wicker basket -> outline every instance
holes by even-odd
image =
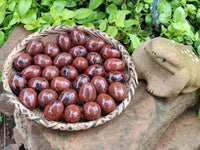
[[[121,114],[121,113],[128,105],[132,99],[138,82],[137,79],[137,75],[135,71],[135,67],[129,54],[123,45],[113,38],[107,34],[99,30],[82,26],[54,26],[41,30],[30,35],[19,43],[12,51],[6,60],[4,67],[3,74],[3,84],[6,95],[10,98],[8,100],[12,103],[14,103],[16,108],[23,114],[30,119],[49,128],[56,129],[72,131],[75,131],[87,129],[96,126],[103,124]],[[126,65],[125,72],[127,76],[127,79],[125,83],[126,88],[127,92],[126,97],[116,108],[113,112],[94,121],[81,122],[77,123],[58,122],[52,121],[45,119],[42,111],[38,108],[32,111],[23,106],[19,101],[17,96],[14,95],[9,85],[9,79],[12,74],[16,72],[13,66],[13,62],[16,57],[20,54],[25,52],[25,48],[30,41],[34,39],[41,39],[44,43],[49,42],[55,42],[56,37],[59,33],[63,33],[70,32],[73,28],[77,28],[85,32],[87,38],[97,37],[102,39],[107,43],[105,44],[111,45],[120,50],[122,54],[122,58]]]

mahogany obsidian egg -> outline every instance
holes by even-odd
[[[79,71],[77,72],[82,72],[86,70],[87,67],[88,69],[88,61],[83,57],[77,57],[73,60],[72,65],[73,66]]]
[[[49,83],[45,78],[39,77],[33,77],[35,78],[31,78],[28,82],[28,87],[34,89],[36,92],[40,92],[41,90],[49,88]]]
[[[44,112],[44,116],[45,118],[50,120],[57,121],[62,117],[64,111],[64,107],[62,103],[63,102],[57,101],[53,101],[51,102],[45,107]]]
[[[97,38],[92,38],[88,40],[85,46],[88,51],[92,52],[96,52],[100,50],[101,48],[105,46],[105,42],[101,39]]]
[[[104,76],[105,74],[105,70],[103,66],[96,64],[97,65],[92,65],[87,68],[85,72],[85,74],[89,76],[91,78],[95,76]]]
[[[124,83],[126,80],[126,76],[123,72],[117,71],[110,71],[112,72],[108,72],[105,77],[108,83],[110,84],[114,82],[119,82]]]
[[[121,52],[117,49],[112,46],[108,45],[107,45],[103,47],[100,52],[102,56],[104,59],[115,58],[120,58],[121,56]]]
[[[24,75],[20,73],[17,72],[17,73],[12,74],[9,80],[9,84],[13,92],[17,95],[19,95],[20,91],[27,87],[27,81]]]
[[[104,63],[104,68],[105,68],[107,72],[114,71],[123,71],[125,67],[125,63],[121,60],[117,58],[109,58],[111,59],[107,59]]]
[[[14,63],[14,68],[19,71],[23,70],[25,68],[30,65],[31,65],[32,61],[32,57],[27,53],[22,53],[24,54],[21,54],[15,58]]]
[[[78,99],[78,95],[76,91],[73,89],[66,89],[68,90],[64,90],[59,96],[58,100],[62,102],[64,106],[67,106],[72,104],[76,104]]]
[[[99,105],[95,102],[88,102],[84,104],[83,107],[83,114],[86,119],[90,121],[98,119],[101,115],[101,109]]]
[[[19,95],[19,101],[27,108],[31,110],[34,110],[36,106],[37,102],[37,93],[31,88],[26,88],[22,90]]]
[[[79,106],[75,105],[70,105],[66,107],[64,113],[64,118],[67,122],[71,123],[75,123],[79,121],[81,118],[81,110]]]
[[[88,62],[90,65],[99,64],[101,65],[103,62],[103,60],[100,54],[96,52],[92,52],[88,53],[86,58],[88,61]]]
[[[53,65],[59,67],[57,68],[61,68],[67,65],[70,65],[73,59],[71,55],[72,54],[66,53],[68,52],[64,52],[62,53],[61,53],[55,57],[53,61]]]
[[[78,76],[78,72],[76,68],[70,65],[66,65],[68,66],[64,66],[61,70],[61,76],[71,81],[72,81]]]
[[[114,100],[110,95],[106,94],[101,94],[99,95],[98,96],[96,102],[99,104],[102,110],[103,114],[107,114],[111,112],[116,108],[116,104]]]
[[[42,68],[44,68],[48,66],[51,66],[52,64],[52,59],[47,55],[42,54],[38,54],[33,57],[34,64]]]
[[[73,88],[78,91],[83,84],[87,82],[90,82],[90,78],[86,75],[85,74],[82,74],[78,75],[75,79],[73,83]]]
[[[39,66],[35,65],[29,65],[31,66],[27,66],[27,67],[23,69],[21,73],[24,75],[27,80],[28,80],[35,77],[40,77],[42,72],[42,70]]]
[[[57,42],[58,47],[60,47],[62,51],[66,52],[69,51],[72,46],[71,40],[69,36],[67,35],[69,34],[63,33],[62,33],[58,35],[56,39],[56,44]]]
[[[71,82],[67,79],[63,77],[55,77],[51,82],[51,88],[55,90],[57,92],[61,92],[65,90],[70,88],[71,84]]]
[[[56,43],[50,42],[48,42],[45,44],[44,53],[52,58],[56,57],[60,52],[60,50]]]
[[[74,57],[84,57],[87,53],[87,51],[85,47],[81,46],[77,46],[72,48],[69,50],[69,53]]]
[[[31,40],[33,41],[29,42],[26,48],[26,53],[31,54],[29,55],[33,56],[37,54],[39,54],[43,51],[44,45],[42,41],[38,39],[34,39],[36,40]]]
[[[108,91],[109,95],[110,95],[117,101],[122,101],[126,96],[126,89],[124,85],[122,83],[118,82],[116,82],[112,83],[109,87]]]
[[[107,93],[108,88],[108,84],[105,78],[101,76],[96,76],[92,78],[91,82],[95,87],[96,90],[98,94],[105,93]]]
[[[38,102],[40,106],[44,107],[51,102],[57,100],[58,96],[57,92],[52,89],[45,89],[41,91],[38,96]]]
[[[48,66],[44,68],[42,72],[42,77],[43,77],[49,81],[53,80],[54,78],[59,76],[59,68],[55,66]]]
[[[74,45],[85,45],[86,41],[87,43],[87,38],[84,32],[78,29],[73,29],[71,32],[71,38]]]

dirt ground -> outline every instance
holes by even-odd
[[[2,116],[6,118],[2,118],[2,122],[0,122],[0,150],[1,150],[8,145],[11,144],[15,143],[14,139],[12,138],[13,134],[13,129],[15,126],[15,124],[13,116],[8,116],[4,115],[1,113]],[[5,135],[4,133],[5,130]]]

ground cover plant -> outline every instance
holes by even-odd
[[[199,35],[200,15],[200,2],[197,0],[160,0],[158,8],[159,18],[158,17],[159,25],[155,27],[152,23],[152,10],[153,0],[76,0],[6,0],[0,0],[0,45],[2,46],[11,32],[17,24],[22,23],[27,30],[32,30],[36,31],[50,26],[59,25],[83,25],[91,27],[94,27],[106,32],[120,41],[124,44],[130,45],[129,50],[131,54],[138,45],[147,40],[157,36],[162,36],[184,44],[193,46],[195,54],[200,55],[200,39]]]

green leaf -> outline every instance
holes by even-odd
[[[51,16],[50,12],[45,12],[47,13],[41,13],[42,18],[41,19],[42,24],[43,23],[52,24],[54,21],[53,17]]]
[[[21,16],[25,14],[25,12],[26,14],[29,9],[30,9],[32,2],[32,0],[20,0],[19,3],[18,7],[19,9],[19,13]]]
[[[41,5],[45,6],[49,6],[51,4],[51,0],[41,0]]]
[[[135,11],[136,13],[140,13],[142,11],[143,7],[143,3],[139,3],[139,1],[136,6]]]
[[[87,27],[91,27],[95,28],[94,24],[89,22],[90,23],[84,23],[83,25]]]
[[[90,0],[89,5],[90,10],[91,9],[95,9],[100,6],[103,2],[105,0]]]
[[[51,16],[52,16],[55,21],[61,19],[59,17],[59,13],[53,8],[51,8],[50,11]]]
[[[131,27],[131,26],[139,24],[139,23],[140,22],[135,19],[127,19],[129,20],[125,20],[124,23],[124,27]]]
[[[186,6],[188,11],[193,14],[196,14],[196,7],[192,4],[187,4]]]
[[[118,10],[115,18],[115,21],[116,25],[120,27],[124,27],[124,22],[126,15],[130,13],[130,11],[126,10],[119,10],[119,12]]]
[[[98,21],[100,22],[99,28],[101,31],[105,31],[107,26],[107,24],[106,20],[102,20]]]
[[[117,35],[118,31],[118,29],[114,26],[108,26],[108,28],[106,32],[107,33],[113,37],[115,37]]]
[[[199,120],[200,118],[200,110],[199,108],[198,115]]]
[[[31,9],[24,15],[23,16],[21,19],[21,22],[25,24],[27,24],[31,23],[36,20],[37,14],[36,13],[36,9]]]
[[[121,6],[124,1],[122,0],[112,0],[114,4]]]
[[[93,13],[94,12],[90,9],[86,8],[81,8],[76,10],[75,11],[76,15],[75,18],[78,19],[83,19],[87,17]]]
[[[113,14],[111,13],[116,13],[116,12],[118,9],[116,5],[115,4],[111,4],[106,7],[106,12],[111,15]]]
[[[151,15],[146,15],[145,17],[145,21],[147,25],[150,25],[152,20],[152,19]]]
[[[12,12],[14,11],[16,5],[16,1],[13,1],[9,3],[8,6],[8,10]]]
[[[101,20],[101,19],[105,18],[106,14],[104,12],[98,11],[97,12],[97,20]]]
[[[67,1],[63,0],[65,1],[54,1],[54,2],[51,8],[52,10],[52,8],[58,12],[62,12],[64,8],[66,5]]]
[[[4,40],[5,36],[3,31],[0,31],[0,44],[1,46],[4,42]]]
[[[64,25],[75,25],[75,22],[72,20],[66,20],[61,23]]]
[[[66,20],[67,19],[72,18],[77,14],[75,12],[67,9],[64,9],[62,13],[62,20]]]
[[[128,50],[131,54],[135,49],[136,48],[141,44],[140,39],[134,34],[129,34],[128,32],[127,36],[128,35],[131,41],[131,44]]]
[[[147,3],[152,4],[153,2],[153,0],[143,0]]]
[[[0,82],[2,79],[2,74],[0,70]],[[1,121],[0,120],[0,122],[1,122]]]
[[[2,22],[3,22],[5,17],[5,13],[1,11],[0,12],[0,24],[2,24]]]
[[[70,7],[74,7],[78,5],[76,3],[74,0],[68,0],[66,6],[70,8]]]
[[[159,21],[164,24],[167,24],[170,20],[169,16],[165,13],[163,13],[159,15]]]
[[[178,7],[175,11],[173,15],[173,18],[175,22],[180,22],[185,20],[186,15],[183,8],[182,7]]]

